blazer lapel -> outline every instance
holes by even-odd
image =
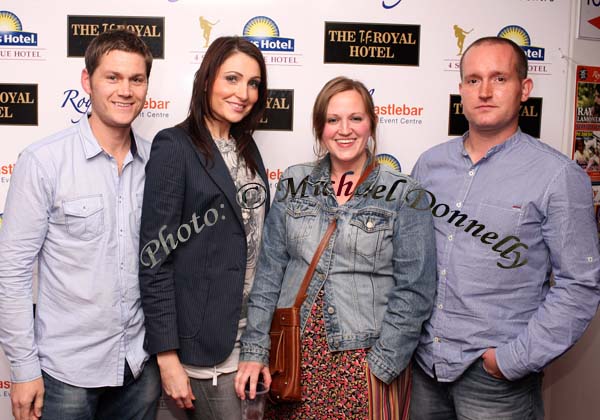
[[[191,139],[185,130],[181,129],[184,133],[192,148],[209,176],[217,186],[220,189],[234,211],[242,229],[244,228],[241,211],[240,207],[236,199],[237,191],[234,183],[230,176],[229,171],[214,141],[210,142],[212,150],[212,154],[213,158],[212,162],[208,162],[204,156],[193,143]]]

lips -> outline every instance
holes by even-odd
[[[353,144],[356,140],[356,138],[353,138],[349,139],[335,139],[334,141],[338,144],[344,146]]]
[[[245,104],[232,102],[227,102],[230,106],[235,112],[242,112],[245,110],[246,106]]]
[[[117,102],[113,101],[112,103],[118,108],[129,108],[133,106],[134,104],[135,103],[131,103]]]

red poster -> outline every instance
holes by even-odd
[[[592,182],[600,182],[600,67],[582,66],[578,66],[577,71],[575,105],[574,136],[572,158],[590,175]]]

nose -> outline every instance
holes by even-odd
[[[237,90],[236,95],[240,100],[245,101],[248,99],[248,86],[242,83],[239,83],[238,86]]]
[[[479,96],[482,98],[488,98],[492,96],[492,85],[490,81],[484,80],[481,83],[479,90]]]
[[[130,84],[129,80],[124,79],[126,80],[121,81],[118,92],[120,96],[124,96],[127,97],[131,96],[131,91]]]
[[[350,124],[348,120],[344,118],[340,120],[339,130],[339,134],[344,135],[349,135],[351,132]]]

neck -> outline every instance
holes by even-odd
[[[230,134],[230,130],[231,124],[221,121],[205,118],[205,123],[213,139],[229,139]]]
[[[124,155],[130,150],[130,135],[131,127],[108,127],[100,122],[92,115],[89,119],[90,128],[102,149],[112,156],[117,157]]]
[[[495,146],[504,143],[509,138],[515,134],[518,128],[517,123],[515,125],[501,131],[502,132],[490,131],[481,131],[470,127],[468,136],[464,143],[467,152],[471,158],[472,162],[475,163],[485,156],[488,151]]]
[[[331,161],[331,174],[332,178],[338,179],[342,177],[345,173],[349,172],[353,172],[353,176],[360,176],[365,165],[367,160],[367,153],[366,153],[356,161],[350,162],[340,162],[333,159]]]

